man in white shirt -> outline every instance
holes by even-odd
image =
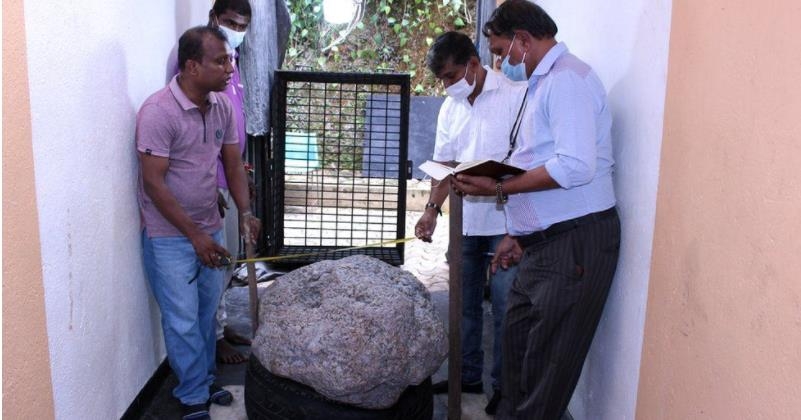
[[[448,95],[439,112],[436,140],[433,161],[449,164],[482,159],[505,160],[516,142],[514,134],[526,87],[525,83],[515,83],[488,67],[482,67],[476,48],[468,36],[457,32],[447,32],[438,37],[432,45],[427,56],[427,65],[434,75],[443,82]],[[462,271],[463,302],[462,347],[462,392],[483,393],[482,373],[484,356],[481,344],[482,340],[483,314],[482,305],[484,287],[492,252],[507,232],[503,205],[499,206],[492,197],[466,196],[463,204]],[[500,399],[501,340],[503,319],[509,287],[516,274],[516,267],[498,271],[490,279],[494,334],[492,378],[493,397],[485,410],[493,415]],[[415,229],[415,236],[430,243],[441,206],[448,194],[450,176],[441,182],[432,184],[430,199]],[[434,393],[447,392],[447,380],[434,384]]]
[[[603,85],[591,67],[570,53],[565,45],[556,41],[557,26],[542,8],[526,0],[507,0],[495,10],[482,31],[489,40],[490,51],[503,57],[502,70],[510,79],[528,81],[527,106],[520,133],[520,141],[509,162],[528,171],[500,182],[489,178],[458,175],[453,182],[457,190],[469,195],[494,196],[500,202],[508,201],[506,211],[509,234],[496,249],[493,267],[519,262],[519,272],[510,290],[503,337],[503,398],[498,410],[497,419],[558,419],[563,416],[579,377],[615,273],[620,244],[620,222],[615,207],[616,201],[612,178],[614,163],[611,135],[612,120]]]

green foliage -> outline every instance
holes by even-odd
[[[320,152],[319,157],[323,167],[330,169],[358,171],[362,168],[365,116],[362,112],[365,106],[366,101],[371,95],[369,87],[363,86],[357,89],[354,85],[342,85],[335,83],[290,82],[288,88],[295,94],[287,97],[287,131],[315,134]],[[398,93],[396,90],[387,93]]]
[[[410,74],[413,95],[440,95],[444,93],[441,86],[425,67],[425,56],[434,38],[445,31],[459,30],[472,37],[474,33],[473,11],[476,4],[476,0],[362,0],[365,8],[364,16],[342,42],[333,47],[328,47],[343,35],[347,25],[331,25],[323,21],[322,0],[288,0],[292,24],[284,68],[323,71],[363,72],[390,71]]]
[[[425,67],[425,57],[436,36],[448,30],[459,30],[473,37],[474,23],[471,11],[475,9],[475,0],[362,0],[365,8],[363,17],[346,36],[347,25],[331,25],[323,21],[322,0],[287,0],[292,21],[284,68],[319,71],[364,72],[396,72],[410,74],[412,95],[443,95],[445,91]],[[320,160],[325,168],[341,170],[360,171],[362,167],[363,128],[366,118],[359,110],[364,108],[369,92],[342,90],[335,84],[315,84],[301,83],[292,87],[304,90],[308,95],[288,98],[287,127],[289,131],[314,132],[321,148]],[[310,109],[315,118],[309,120],[305,119]],[[338,107],[328,108],[326,103],[337,103]],[[344,36],[344,41],[332,45]]]

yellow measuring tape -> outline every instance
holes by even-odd
[[[404,243],[417,239],[414,237],[408,237],[402,239],[386,241],[382,242],[353,247],[341,248],[333,249],[319,252],[278,256],[235,260],[234,263],[247,263],[264,261],[264,262],[304,257],[315,256],[330,253],[354,250],[359,249]]]

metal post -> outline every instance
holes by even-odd
[[[251,321],[251,337],[255,338],[259,324],[258,314],[259,308],[259,301],[258,296],[257,281],[255,273],[255,264],[252,262],[246,262],[249,292],[249,305]],[[249,232],[245,240],[246,258],[249,260],[255,258],[254,245],[250,243]]]
[[[489,20],[489,18],[496,7],[496,3],[500,4],[499,0],[477,0],[476,7],[476,32],[476,37],[475,41],[481,63],[488,65],[493,66],[492,58],[492,54],[489,52],[488,41],[482,34],[483,25]]]
[[[461,337],[462,297],[462,271],[463,267],[462,254],[462,197],[454,192],[452,185],[449,194],[449,246],[448,250],[449,272],[449,326],[448,393],[448,420],[461,420],[461,370],[462,366]]]

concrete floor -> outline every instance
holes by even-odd
[[[435,309],[447,327],[448,299],[448,266],[445,260],[448,238],[448,216],[439,218],[437,228],[431,244],[416,240],[406,243],[404,269],[416,275],[426,286],[431,293]],[[246,363],[237,365],[219,365],[218,382],[234,394],[234,403],[229,407],[211,406],[211,417],[215,420],[247,420],[244,404],[244,382]],[[492,391],[489,370],[492,355],[491,334],[492,328],[488,302],[485,301],[485,317],[484,338],[485,368],[484,381],[485,395],[471,394],[462,394],[462,420],[478,420],[493,418],[485,414],[484,408]],[[242,335],[250,336],[250,324],[248,308],[248,293],[246,287],[232,287],[225,294],[229,319],[229,325]],[[174,376],[170,375],[142,418],[150,420],[180,418],[180,405],[172,396],[171,391],[177,383]],[[434,420],[443,420],[447,418],[447,394],[435,396]],[[406,233],[410,234],[421,213],[409,210],[406,216]],[[447,360],[432,377],[432,381],[436,382],[447,378]],[[260,284],[260,295],[264,290],[265,284]],[[248,347],[239,347],[244,352],[248,352]]]

